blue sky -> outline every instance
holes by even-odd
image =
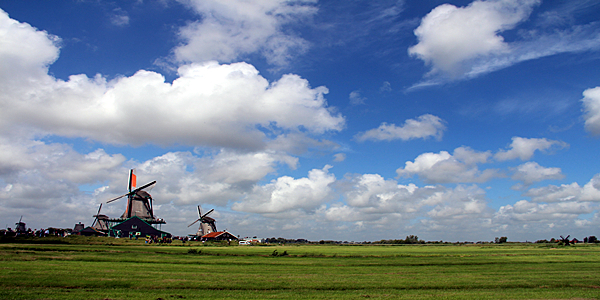
[[[214,211],[218,230],[226,229],[236,235],[357,241],[401,238],[414,234],[425,240],[488,241],[503,235],[516,242],[569,235],[579,238],[600,234],[600,164],[597,153],[600,148],[600,4],[596,1],[489,0],[485,1],[286,1],[276,0],[194,1],[1,1],[0,9],[0,227],[12,227],[21,215],[29,227],[70,227],[79,222],[89,224],[100,203],[126,192],[128,170],[135,167],[139,182],[158,181],[152,191],[157,215],[168,222],[162,228],[179,236],[196,232],[186,226],[196,219],[196,204]],[[105,214],[118,217],[124,209],[124,200],[102,206]]]

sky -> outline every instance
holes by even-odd
[[[178,236],[196,233],[197,204],[205,211],[212,209],[217,228],[239,236],[278,237],[313,240],[374,241],[416,235],[424,241],[490,241],[506,235],[509,241],[531,241],[569,235],[580,239],[600,232],[600,2],[591,0],[486,0],[466,1],[410,0],[354,1],[280,0],[32,1],[0,0],[0,228],[13,227],[20,217],[32,229],[52,227],[72,228],[78,221],[90,226],[101,202],[103,214],[118,218],[125,210],[126,198],[106,204],[107,200],[127,192],[128,170],[135,169],[138,185],[155,180],[157,184],[148,190],[154,199],[155,214],[167,222],[162,229]]]

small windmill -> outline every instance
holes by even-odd
[[[93,228],[100,231],[106,232],[110,229],[108,219],[109,221],[109,217],[100,213],[102,207],[102,203],[101,203],[98,210],[97,214],[93,216],[95,218],[93,224],[90,226]]]
[[[562,234],[560,237],[565,246],[569,246],[570,244],[570,243],[569,239],[570,235],[567,235],[567,237],[563,237]]]
[[[196,234],[196,236],[203,236],[209,233],[213,232],[217,232],[215,219],[207,216],[215,210],[213,209],[202,215],[201,207],[202,206],[198,205],[198,219],[189,225],[187,226],[189,227],[200,221],[200,225],[198,230]]]
[[[22,222],[22,220],[23,216],[22,215],[18,223],[15,223],[16,226],[15,231],[19,233],[23,233],[27,231],[26,227],[26,223]]]

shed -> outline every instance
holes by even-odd
[[[85,236],[106,236],[107,234],[96,229],[92,227],[88,226],[77,233],[77,234]]]

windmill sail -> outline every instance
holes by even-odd
[[[137,188],[136,187],[137,181],[135,173],[135,169],[131,169],[130,171],[129,182],[128,188],[130,193],[133,189]]]

